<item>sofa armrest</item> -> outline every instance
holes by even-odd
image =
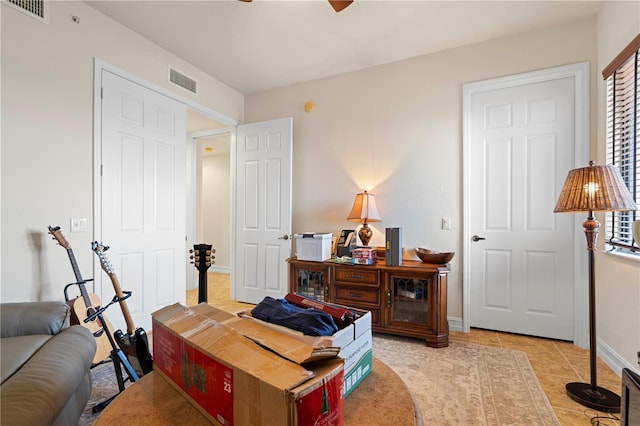
[[[90,367],[96,351],[96,340],[88,329],[79,325],[75,325],[65,329],[45,343],[20,370],[2,384],[0,388],[0,405],[2,409],[1,425],[13,425],[48,426],[56,424],[73,425],[77,423],[91,392],[91,386],[82,386],[85,375],[90,374]],[[76,398],[75,407],[68,405],[70,400]],[[66,413],[67,408],[71,411]]]
[[[65,328],[69,327],[70,321],[70,308],[66,303],[59,301],[47,301],[43,302],[5,303],[0,304],[0,337],[12,337],[24,335],[41,334],[55,335]]]

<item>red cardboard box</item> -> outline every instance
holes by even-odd
[[[232,319],[219,311],[200,306],[194,310],[176,303],[153,313],[153,336],[154,370],[163,376],[215,425],[279,425],[304,426],[309,425],[338,426],[343,425],[343,359],[333,357],[300,365],[266,349],[219,321]],[[324,358],[299,341],[289,358],[310,360]],[[278,335],[265,337],[279,341],[272,345],[286,347]]]

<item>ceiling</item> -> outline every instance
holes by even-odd
[[[254,0],[250,2],[231,0],[170,1],[164,0],[123,1],[119,0],[85,0],[89,5],[245,95],[330,76],[522,32],[530,31],[594,16],[603,1],[428,1],[424,0],[402,1],[356,0],[342,12],[336,13],[326,0]]]

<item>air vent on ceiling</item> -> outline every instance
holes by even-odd
[[[21,12],[38,20],[45,23],[49,23],[49,0],[6,0],[6,4]]]
[[[170,67],[169,70],[169,81],[197,95],[197,81],[193,79]]]

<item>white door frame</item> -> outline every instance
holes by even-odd
[[[470,289],[470,263],[471,241],[470,218],[473,213],[469,211],[470,201],[470,163],[471,119],[470,115],[471,99],[474,94],[494,90],[570,77],[574,78],[575,86],[575,126],[574,133],[575,167],[584,167],[588,160],[589,150],[589,62],[583,62],[575,64],[557,67],[463,85],[463,278],[463,312],[462,327],[464,332],[469,332],[471,323],[470,314],[471,310]],[[580,231],[583,218],[575,214],[574,223],[575,228],[574,249],[574,329],[573,341],[576,345],[584,348],[588,346],[587,316],[588,312],[588,294],[587,290],[584,235]]]
[[[240,123],[236,120],[219,113],[189,98],[177,94],[168,89],[161,87],[99,59],[94,57],[94,117],[93,140],[93,199],[94,221],[93,234],[95,240],[101,241],[102,217],[102,209],[101,205],[102,189],[100,184],[102,135],[102,121],[101,82],[102,70],[107,71],[171,98],[186,105],[187,108],[230,127],[225,130],[231,134],[230,142],[232,154],[235,150],[235,127]],[[190,210],[187,210],[187,220],[185,232],[185,237],[193,242],[195,237],[191,228],[195,218],[188,216]],[[192,161],[196,151],[187,143],[187,172],[192,169]],[[94,258],[93,277],[97,276],[102,272],[100,264]],[[235,205],[232,201],[231,208],[232,227],[235,223]],[[234,170],[232,170],[231,183],[231,192],[235,194],[235,185]],[[94,288],[94,292],[102,298],[103,294],[103,288]],[[187,142],[192,142],[192,139],[184,135]],[[232,241],[236,240],[232,228]],[[187,188],[187,195],[192,190]],[[187,177],[187,182],[193,181]]]

